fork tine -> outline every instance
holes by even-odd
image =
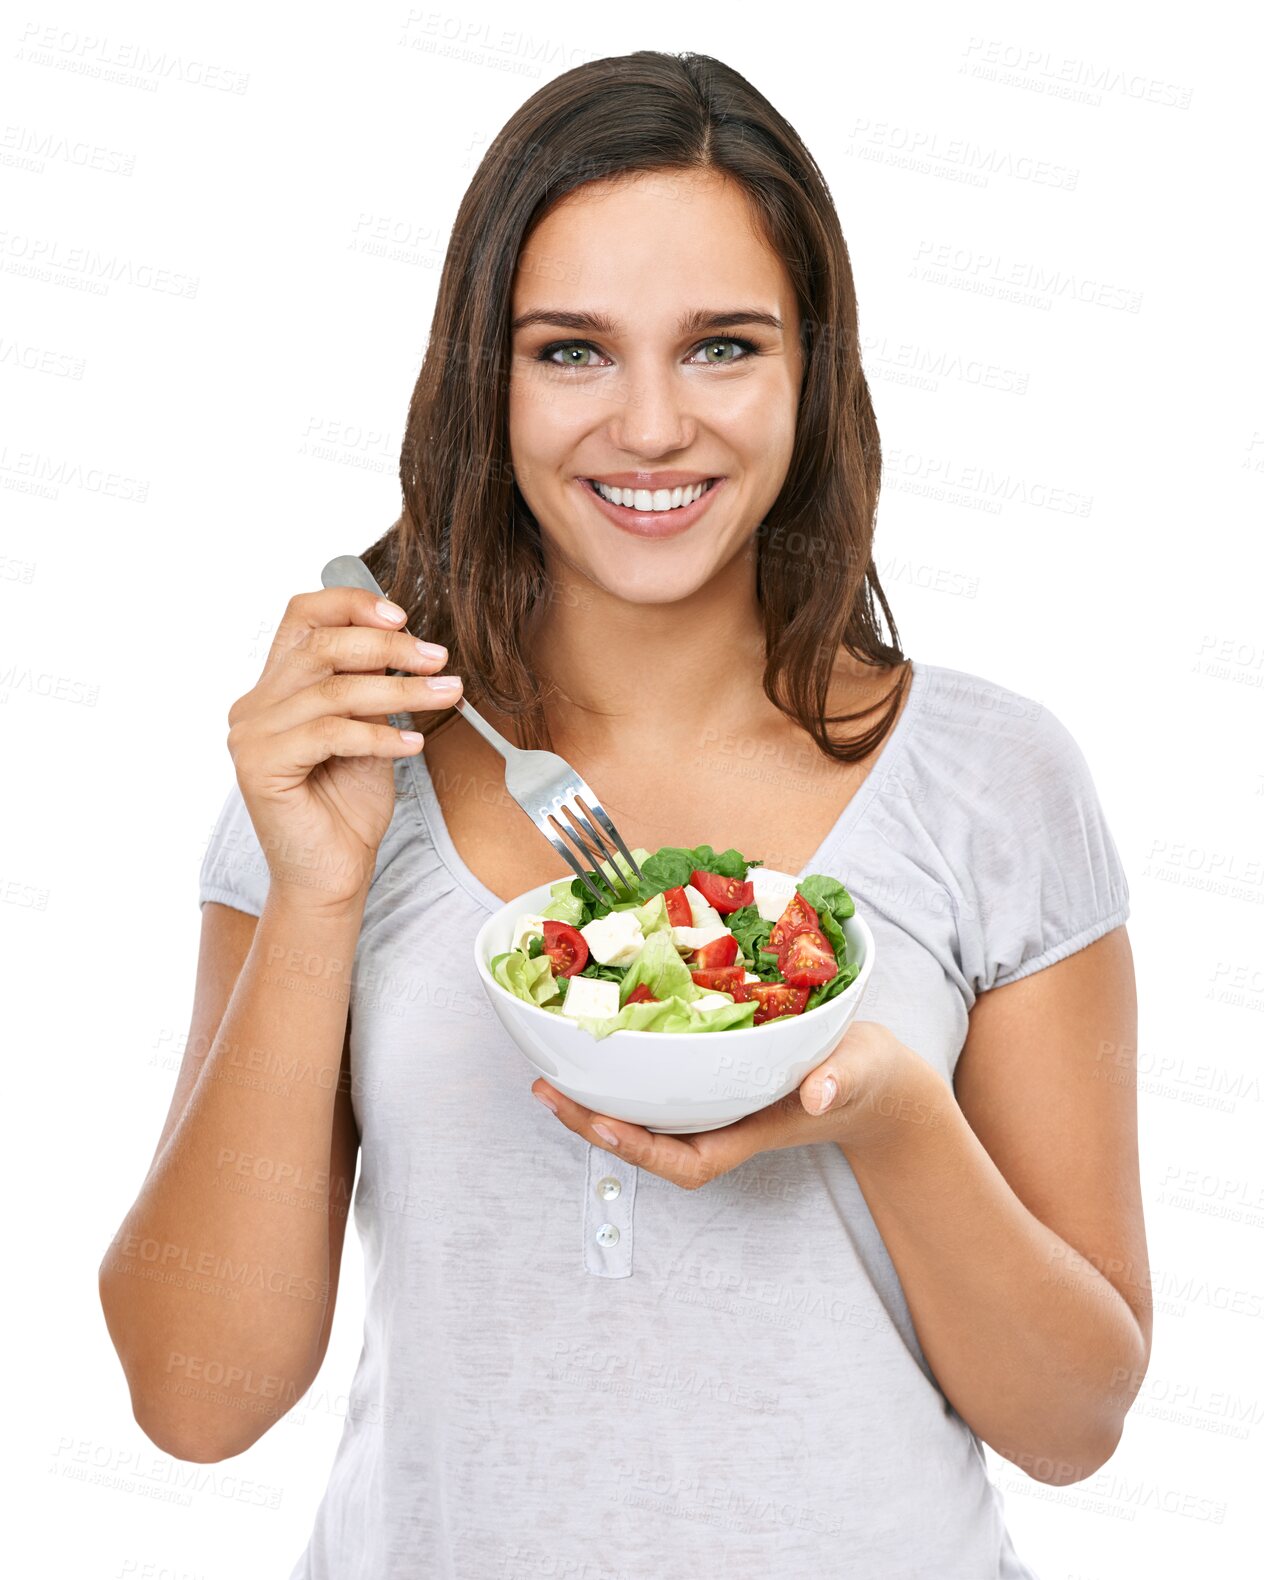
[[[505,758],[507,791],[575,872],[590,895],[605,908],[637,899],[642,872],[588,783],[564,759],[551,751],[519,749],[489,726],[471,706],[457,703],[468,721]],[[591,818],[596,817],[628,867],[625,872]],[[564,840],[570,840],[587,867],[579,866]],[[628,876],[634,873],[636,884]]]
[[[594,882],[604,885],[609,898],[605,894],[599,895],[600,903],[610,908],[629,896],[619,893],[601,870],[601,862],[607,859],[603,847],[596,845],[596,856],[583,835],[572,826],[562,823],[551,813],[547,813],[561,833],[572,840],[591,871],[591,879],[586,871],[583,879],[591,892],[595,892]],[[560,807],[575,815],[573,807],[563,800]]]
[[[613,823],[595,796],[591,798],[591,810],[599,820],[639,880],[644,875],[623,841]],[[581,806],[586,804],[577,796],[576,798]]]
[[[576,808],[585,808],[585,804],[577,794],[571,802],[562,802],[561,807],[573,820],[577,820],[587,831],[587,838],[580,834],[574,836],[586,855],[596,850],[600,856],[592,864],[598,876],[608,887],[617,900],[624,901],[638,897],[615,861],[613,847],[608,848],[602,837],[587,816]],[[600,862],[607,863],[615,876],[613,880],[600,870]]]
[[[529,814],[540,830],[571,867],[575,874],[584,884],[592,896],[601,904],[605,905],[609,903],[591,882],[584,867],[574,855],[559,835],[555,834],[545,815]]]

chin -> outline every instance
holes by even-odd
[[[579,563],[576,567],[585,580],[600,588],[610,596],[628,604],[645,606],[674,603],[691,596],[707,583],[716,568],[709,563],[703,566],[693,561],[669,565],[636,564],[637,555],[631,553],[627,559],[617,563]]]

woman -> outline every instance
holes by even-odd
[[[142,1427],[161,1448],[195,1461],[240,1454],[303,1395],[326,1352],[352,1180],[369,1281],[364,1342],[340,1446],[298,1577],[882,1577],[1031,1576],[1011,1545],[979,1442],[1043,1483],[1078,1481],[1109,1459],[1149,1358],[1150,1324],[1131,1063],[1136,1021],[1125,878],[1079,747],[1047,709],[993,681],[904,657],[872,561],[880,447],[859,356],[852,271],[826,185],[792,128],[740,75],[708,56],[639,52],[568,71],[529,99],[486,154],[459,212],[403,448],[401,519],[364,554],[397,608],[347,588],[292,598],[259,682],[229,712],[236,775],[202,867],[203,941],[188,1055],[148,1179],[102,1266],[102,1298]],[[559,751],[598,789],[629,845],[731,845],[775,868],[842,878],[875,931],[879,958],[864,1013],[791,1099],[706,1135],[665,1137],[581,1108],[525,1069],[480,992],[469,943],[490,909],[569,870],[504,793],[503,766],[433,684],[446,659],[506,736]],[[399,733],[386,716],[408,711],[425,730]],[[404,625],[447,650],[420,652]]]

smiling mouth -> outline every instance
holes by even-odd
[[[615,488],[585,477],[584,482],[602,501],[637,514],[669,514],[673,511],[685,508],[710,491],[720,479],[711,477],[701,485],[658,490]],[[653,500],[658,493],[670,495],[670,502],[656,505]],[[649,503],[637,504],[637,496],[648,496]]]

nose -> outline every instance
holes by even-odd
[[[624,452],[647,459],[686,448],[693,440],[694,419],[689,409],[690,391],[676,369],[660,366],[644,366],[627,373],[613,397],[619,403],[610,420],[612,442]]]

